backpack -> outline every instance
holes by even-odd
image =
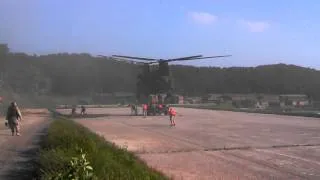
[[[20,114],[19,110],[15,107],[10,106],[8,109],[7,114],[6,120],[7,119],[8,120],[13,117],[14,117],[18,118],[20,115]]]

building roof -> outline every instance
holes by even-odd
[[[232,98],[232,100],[256,100],[257,98],[256,99],[256,94],[244,94],[230,93],[226,93],[228,94],[223,94],[223,96],[228,96]]]
[[[207,97],[208,100],[219,100],[217,99],[221,98],[222,94],[208,94]]]
[[[303,94],[283,94],[278,96],[283,97],[303,97],[307,98],[307,95]]]
[[[279,101],[279,95],[267,94],[263,94],[259,95],[262,96],[262,101],[271,101],[275,102]]]
[[[286,98],[288,98],[288,100],[301,100],[299,101],[304,100],[308,100],[308,96],[303,94],[286,94],[284,95],[279,95],[280,100],[281,99]]]
[[[135,93],[127,92],[117,92],[113,93],[113,96],[120,97],[128,97],[135,96]]]

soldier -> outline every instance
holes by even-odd
[[[81,108],[81,115],[85,115],[86,114],[86,110],[85,106],[82,105]]]
[[[137,115],[137,109],[136,111],[137,108],[135,104],[132,104],[130,105],[131,109],[131,115]]]
[[[134,113],[134,109],[133,104],[129,104],[128,107],[130,107],[131,111],[131,115],[135,114]]]
[[[22,119],[22,116],[20,111],[18,107],[16,102],[12,102],[8,109],[6,116],[6,120],[8,120],[8,124],[11,130],[12,134],[13,137],[15,134],[15,132],[17,136],[20,136],[20,131],[19,124],[20,126],[19,121],[23,120]]]
[[[135,117],[136,116],[138,116],[138,107],[135,103],[134,108]]]
[[[75,115],[76,113],[76,108],[74,107],[72,107],[72,110],[71,115]]]

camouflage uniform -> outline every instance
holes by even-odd
[[[83,106],[81,106],[81,115],[85,115],[86,111],[86,108]]]
[[[131,115],[135,114],[135,105],[133,104],[130,105],[131,109]]]
[[[13,137],[15,134],[19,136],[20,134],[19,123],[19,119],[21,122],[22,117],[21,113],[16,103],[14,102],[12,102],[8,109],[6,116],[6,120],[8,120],[8,124],[11,130],[12,134]]]
[[[76,113],[76,108],[74,106],[72,109],[71,115],[75,115]]]

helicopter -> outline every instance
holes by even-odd
[[[177,58],[167,59],[157,59],[153,58],[139,57],[119,55],[112,55],[111,58],[115,60],[131,62],[135,64],[143,65],[142,73],[138,75],[137,88],[137,99],[140,99],[141,95],[147,97],[151,94],[166,94],[166,97],[171,97],[173,93],[173,81],[171,73],[169,67],[169,62],[194,60],[207,59],[218,58],[229,57],[233,55],[206,56],[200,55],[189,56]],[[158,64],[156,70],[151,70],[154,64]]]

